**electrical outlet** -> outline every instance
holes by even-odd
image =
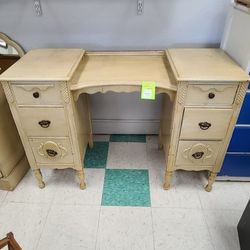
[[[137,13],[138,15],[142,15],[143,14],[144,4],[144,0],[137,0]]]
[[[42,14],[42,12],[40,0],[34,0],[34,5],[35,11],[37,16],[41,16]]]

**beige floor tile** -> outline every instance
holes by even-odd
[[[84,206],[74,205],[76,206],[66,205],[63,206],[59,205],[53,205],[50,211],[42,234],[38,246],[37,250],[67,250],[72,249],[76,250],[80,249],[89,250],[95,250],[96,238],[100,210],[100,206]]]
[[[76,178],[74,171],[66,170],[57,184],[57,188],[55,193],[54,204],[67,204],[72,205],[76,204],[89,205],[101,205],[103,186],[104,181],[105,169],[85,169],[86,181],[87,188],[85,190],[81,190],[77,184],[78,180]]]
[[[3,203],[7,195],[8,191],[2,190],[0,190],[0,207],[2,202]]]
[[[202,207],[205,209],[236,209],[242,211],[245,207],[249,199],[249,197],[244,190],[241,183],[239,182],[226,182],[216,181],[213,186],[213,190],[210,192],[205,192],[202,190],[198,192],[201,202]]]
[[[171,188],[168,190],[163,190],[164,174],[165,169],[153,169],[155,170],[149,169],[150,182],[151,204],[152,207],[166,207],[189,208],[201,208],[201,205],[197,190],[202,189],[203,190],[200,180],[200,176],[198,172],[176,171],[174,174],[171,184]]]
[[[113,250],[122,249],[137,250],[141,249],[146,250],[150,250],[154,249],[153,242],[152,220],[150,208],[121,207],[102,207],[101,211],[98,234],[97,243],[97,249],[102,250]]]
[[[53,200],[58,182],[59,179],[61,178],[62,172],[56,170],[44,169],[42,171],[45,184],[45,188],[41,189],[38,186],[35,178],[31,170],[29,171],[19,184],[14,191],[8,193],[6,197],[6,202],[12,202],[35,203],[49,203]]]
[[[203,212],[207,223],[212,240],[216,250],[240,250],[240,249],[237,230],[237,225],[242,214],[242,212],[237,210],[204,210]]]
[[[155,250],[212,250],[214,249],[212,244],[207,226],[203,215],[201,210],[194,209],[160,208],[152,208],[153,222],[154,235],[155,245]]]
[[[31,250],[36,249],[36,246],[41,235],[42,230],[49,210],[49,204],[36,204],[14,203],[5,203],[0,207],[0,238],[4,238],[7,232],[13,232],[15,238],[21,247],[25,250]]]
[[[148,167],[147,163],[146,150],[146,143],[136,143],[116,142],[112,142],[110,143],[109,144],[109,150],[107,164],[107,168],[114,169],[147,169]]]

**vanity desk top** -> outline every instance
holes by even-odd
[[[5,72],[0,77],[0,81],[69,81],[73,78],[71,88],[73,90],[84,88],[113,85],[122,85],[141,86],[141,81],[155,81],[157,88],[167,89],[175,91],[177,88],[176,81],[225,81],[229,82],[242,81],[248,81],[249,77],[222,49],[188,49],[169,49],[165,51],[148,51],[126,52],[86,52],[81,49],[36,49],[29,52]],[[172,78],[172,70],[175,78]]]
[[[162,105],[161,123],[159,131],[159,148],[163,147],[167,160],[164,188],[168,190],[173,171],[180,169],[196,171],[208,170],[210,174],[206,191],[211,191],[214,180],[221,167],[247,88],[249,77],[227,54],[220,49],[169,49],[165,51],[109,52],[86,52],[81,49],[37,49],[29,52],[14,65],[0,76],[1,81],[30,163],[40,187],[44,187],[40,168],[44,167],[53,168],[71,168],[75,169],[79,178],[81,189],[85,188],[84,175],[82,167],[84,155],[87,145],[93,147],[90,108],[88,94],[111,91],[118,92],[129,92],[140,91],[143,81],[155,82],[156,88],[156,93],[165,93]]]

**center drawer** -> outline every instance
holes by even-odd
[[[42,137],[53,136],[58,136],[62,137],[64,136],[68,136],[68,125],[66,120],[64,108],[48,108],[40,107],[32,108],[26,107],[28,108],[19,108],[19,113],[22,126],[27,136],[31,137],[36,136]]]
[[[183,139],[199,139],[216,140],[220,140],[224,138],[227,132],[228,127],[230,122],[233,111],[230,109],[209,109],[189,108],[185,108],[180,138]]]

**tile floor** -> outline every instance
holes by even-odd
[[[88,150],[85,158],[87,189],[83,191],[78,188],[73,170],[44,170],[43,173],[47,188],[40,190],[37,186],[30,170],[14,192],[0,191],[0,237],[4,236],[6,232],[13,231],[16,238],[24,250],[57,250],[72,249],[135,250],[154,249],[173,250],[202,249],[235,250],[240,249],[236,229],[237,224],[250,197],[250,183],[215,182],[212,193],[205,192],[203,187],[206,183],[206,173],[198,173],[179,171],[175,173],[172,183],[172,188],[168,191],[164,191],[162,187],[165,163],[163,152],[157,150],[157,136],[113,136],[103,135],[94,137],[95,143],[94,150]]]

